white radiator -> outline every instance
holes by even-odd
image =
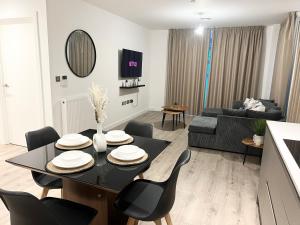
[[[94,112],[90,103],[87,95],[80,95],[82,96],[70,97],[61,99],[62,124],[62,128],[63,134],[72,133],[77,133],[83,131],[87,129],[94,129],[96,125],[95,121]]]

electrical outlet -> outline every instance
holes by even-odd
[[[133,99],[132,100],[131,98],[130,103],[133,103]]]

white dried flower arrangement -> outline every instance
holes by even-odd
[[[106,112],[106,107],[108,102],[107,91],[102,88],[101,88],[93,83],[91,88],[89,90],[89,97],[91,104],[95,111],[95,118],[97,123],[103,123],[107,117]]]

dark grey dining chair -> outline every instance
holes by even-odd
[[[171,217],[169,213],[173,206],[175,200],[176,188],[177,179],[180,171],[181,167],[189,162],[191,155],[191,150],[185,150],[180,156],[175,165],[170,176],[166,181],[162,182],[156,182],[148,180],[139,179],[134,181],[130,184],[123,190],[119,194],[115,202],[116,208],[129,217],[127,225],[132,225],[136,224],[139,220],[144,221],[154,221],[157,225],[161,225],[161,219],[165,217],[166,221],[168,225],[172,225]]]
[[[0,197],[6,207],[10,213],[10,217],[11,225],[88,225],[97,214],[96,210],[86,206],[73,202],[66,200],[48,197],[40,200],[34,196],[28,193],[22,192],[16,192],[8,191],[0,189]]]
[[[153,137],[153,125],[148,123],[144,123],[131,120],[133,121],[129,121],[124,130],[127,134],[144,137],[151,138]],[[140,173],[139,176],[140,179],[144,179],[144,177],[143,173],[150,168],[150,165],[146,167],[143,172]]]
[[[53,127],[46,127],[41,129],[34,131],[27,132],[25,135],[27,146],[28,151],[30,151],[57,141],[60,137]],[[43,188],[42,195],[41,193],[41,198],[42,198],[46,197],[50,189],[61,189],[62,187],[62,180],[55,177],[36,172],[32,171],[32,176],[34,180],[37,184]]]
[[[129,121],[124,130],[127,134],[144,137],[152,138],[153,136],[153,125],[149,123],[144,123],[131,120],[133,121]]]

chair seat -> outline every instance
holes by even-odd
[[[36,173],[38,174],[36,175],[35,176],[35,180],[38,184],[39,185],[43,187],[46,187],[50,189],[61,189],[63,185],[62,183],[62,179],[59,179],[55,177],[43,174]]]
[[[153,221],[152,215],[156,208],[163,193],[164,189],[161,183],[157,183],[152,181],[146,180],[136,180],[129,185],[119,194],[118,198],[115,203],[115,206],[120,210],[126,215],[133,218],[144,221]]]
[[[89,225],[92,220],[97,213],[97,211],[96,210],[89,207],[72,202],[71,201],[48,197],[41,200],[44,205],[49,209],[49,211],[54,217],[58,223],[58,224],[67,225]]]

